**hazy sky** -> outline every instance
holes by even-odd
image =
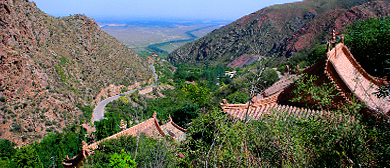
[[[218,19],[235,20],[241,17],[271,5],[276,4],[295,2],[300,0],[29,0],[36,2],[37,6],[43,11],[54,16],[68,16],[71,14],[84,14],[90,17],[96,18],[109,17],[133,17],[137,18],[144,17],[152,18],[167,17],[180,18],[203,19]]]

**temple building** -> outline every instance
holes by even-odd
[[[100,143],[112,139],[116,139],[122,136],[138,136],[142,133],[149,137],[160,139],[167,137],[175,140],[179,142],[186,139],[186,130],[182,128],[173,122],[171,118],[166,124],[160,126],[155,112],[151,119],[149,119],[132,127],[127,128],[123,121],[121,121],[121,127],[122,131],[118,133],[106,138],[88,145],[87,143],[83,142],[83,146],[81,152],[76,156],[72,158],[68,158],[67,156],[66,160],[62,163],[64,167],[79,167],[83,165],[83,163],[87,158],[87,156],[94,154],[94,150],[98,148]]]
[[[374,77],[368,74],[360,65],[353,56],[348,48],[343,43],[343,39],[336,46],[335,34],[332,41],[328,43],[328,50],[326,57],[306,69],[299,75],[291,75],[283,78],[256,96],[249,102],[245,104],[228,104],[225,99],[221,104],[223,111],[233,117],[242,120],[258,119],[264,115],[270,115],[284,111],[299,117],[307,117],[314,113],[318,113],[326,115],[333,115],[327,110],[338,108],[341,104],[349,103],[356,98],[360,102],[364,104],[364,114],[375,115],[389,116],[390,112],[390,101],[385,98],[378,98],[375,94],[382,85],[388,85],[386,80]],[[296,102],[290,101],[296,96],[291,92],[297,88],[295,80],[305,75],[318,77],[313,83],[318,86],[325,83],[331,84],[336,88],[335,92],[339,92],[333,98],[332,103],[325,109],[314,108],[320,103],[313,100],[310,101],[310,96],[305,95],[297,95],[299,96],[306,96],[303,102]]]
[[[272,115],[276,113],[284,112],[293,117],[302,117],[307,118],[316,114],[324,115],[332,117],[333,115],[328,109],[338,109],[341,105],[349,103],[355,99],[364,104],[363,110],[365,114],[374,115],[380,114],[384,116],[389,116],[390,112],[390,101],[385,98],[378,98],[375,94],[380,86],[389,85],[386,80],[374,77],[368,74],[360,65],[353,56],[347,47],[343,43],[343,38],[337,46],[334,34],[333,39],[328,44],[328,51],[326,57],[307,68],[297,75],[287,75],[262,92],[255,96],[247,104],[230,104],[225,100],[220,104],[224,112],[233,117],[242,120],[256,120],[265,115]],[[81,166],[88,156],[93,154],[93,150],[97,149],[100,143],[111,139],[115,139],[121,136],[138,136],[143,133],[150,137],[159,139],[164,137],[168,137],[180,142],[186,138],[186,130],[180,127],[173,122],[171,118],[169,122],[161,126],[159,125],[155,113],[153,117],[130,128],[126,128],[123,122],[121,122],[122,131],[116,134],[94,143],[88,145],[84,141],[82,150],[78,155],[71,159],[67,158],[63,163],[64,167],[72,167]],[[320,109],[316,108],[320,102],[311,99],[310,95],[300,95],[292,94],[293,90],[297,89],[297,81],[295,80],[306,76],[316,76],[314,85],[319,86],[325,83],[333,85],[335,94],[332,98],[332,103],[328,104],[326,108]],[[299,96],[307,96],[299,102],[290,100]]]

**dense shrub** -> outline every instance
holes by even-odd
[[[15,154],[16,150],[16,149],[13,148],[17,145],[15,143],[5,139],[0,139],[0,158],[10,158]]]
[[[95,150],[95,154],[88,157],[88,163],[83,167],[110,167],[110,162],[112,162],[112,158],[116,155],[123,153],[126,153],[126,157],[134,159],[138,167],[171,167],[175,164],[174,161],[175,157],[173,151],[172,143],[163,139],[158,140],[146,137],[143,133],[140,137],[138,140],[136,137],[129,136],[127,137],[123,136],[117,139],[112,139],[104,142],[100,144],[98,149]],[[131,162],[132,164],[135,162]]]
[[[353,25],[348,28],[347,33],[345,40],[346,45],[350,48],[352,53],[354,56],[368,73],[377,76],[382,77],[390,74],[384,69],[387,67],[386,62],[390,55],[390,18],[383,18],[381,19],[369,19],[361,22],[357,22]]]
[[[241,92],[236,92],[232,94],[231,94],[228,96],[226,98],[227,101],[232,104],[244,104],[248,102],[249,100],[249,95],[245,93]]]
[[[0,98],[0,102],[6,102],[6,97],[5,96],[1,96]]]

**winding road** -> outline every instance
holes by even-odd
[[[155,80],[155,84],[147,86],[143,88],[136,89],[119,94],[108,98],[102,101],[94,108],[92,116],[92,122],[99,121],[103,119],[104,119],[105,108],[107,104],[108,104],[113,101],[118,99],[122,96],[130,94],[136,92],[137,90],[141,90],[145,89],[159,85],[159,83],[157,83],[157,79],[158,77],[155,70],[153,63],[150,67],[153,73],[154,78]]]
[[[155,80],[155,84],[142,88],[136,89],[126,92],[110,97],[100,102],[95,108],[93,112],[91,122],[99,121],[103,119],[104,119],[105,107],[111,102],[118,99],[122,96],[130,94],[135,92],[138,90],[146,89],[152,87],[159,85],[157,82],[158,77],[156,73],[153,63],[150,67],[153,73],[153,76]],[[215,26],[217,25],[211,25],[209,26],[203,27],[189,31],[185,32],[190,38],[181,40],[176,40],[170,41],[154,44],[148,46],[147,49],[158,52],[167,52],[158,48],[158,47],[164,45],[171,43],[183,42],[187,42],[195,40],[198,37],[191,33],[197,31],[211,27]]]

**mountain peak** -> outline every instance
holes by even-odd
[[[152,77],[152,73],[146,62],[133,51],[100,29],[94,20],[82,15],[74,15],[66,17],[53,17],[39,10],[33,2],[18,0],[0,1],[0,53],[1,57],[0,68],[0,94],[1,100],[0,105],[2,113],[0,127],[3,128],[1,138],[13,140],[20,145],[34,141],[47,132],[60,132],[67,126],[83,122],[88,122],[90,118],[83,116],[81,110],[76,105],[88,105],[95,99],[99,92],[111,84],[128,86],[138,82],[146,81]]]

